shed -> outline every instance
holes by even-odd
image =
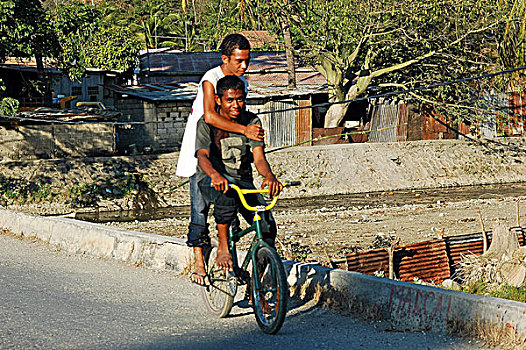
[[[76,81],[72,81],[61,71],[55,68],[53,62],[47,60],[44,67],[45,73],[50,79],[51,83],[50,87],[57,106],[58,106],[58,97],[75,96],[77,97],[71,102],[71,106],[80,101],[99,101],[110,107],[113,103],[109,98],[111,93],[104,86],[123,82],[122,71],[117,71],[88,68],[85,75]],[[20,107],[30,108],[39,107],[44,105],[42,96],[35,90],[32,82],[36,80],[38,76],[35,58],[19,58],[9,57],[0,66],[0,78],[5,82],[6,90],[2,95],[15,98],[20,101]]]
[[[197,84],[191,82],[171,84],[149,84],[134,86],[123,86],[113,85],[108,88],[114,92],[114,101],[116,109],[122,113],[121,121],[131,123],[118,127],[118,151],[126,154],[138,152],[142,153],[175,151],[179,149],[183,137],[187,119],[190,113],[193,101],[197,92]],[[312,136],[312,108],[305,109],[282,111],[290,108],[308,106],[327,95],[324,89],[306,88],[294,90],[267,88],[251,88],[247,100],[247,110],[259,114],[266,132],[265,139],[267,146],[272,148],[285,146],[310,140]],[[280,111],[276,113],[269,113],[273,111]]]

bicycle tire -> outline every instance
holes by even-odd
[[[205,265],[210,282],[210,286],[203,286],[201,290],[203,300],[208,312],[216,317],[223,318],[228,316],[233,306],[234,298],[237,292],[237,279],[231,274],[225,274],[224,269],[215,267],[215,262],[217,254],[217,249],[215,246],[205,257]]]
[[[252,304],[257,323],[264,333],[269,334],[276,334],[283,325],[287,311],[289,295],[289,291],[285,271],[281,259],[275,250],[266,246],[262,246],[256,251],[255,260],[251,263],[256,264],[257,273],[252,275]],[[261,287],[258,291],[255,287],[255,279],[258,277]]]

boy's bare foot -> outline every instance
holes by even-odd
[[[229,249],[222,250],[218,249],[217,252],[216,261],[216,265],[219,267],[226,269],[230,272],[233,271],[233,261],[228,250]]]
[[[190,278],[192,282],[202,286],[206,286],[210,285],[210,281],[208,277],[205,269],[204,260],[201,247],[194,247],[194,253],[195,259],[194,266],[194,272],[192,273]]]

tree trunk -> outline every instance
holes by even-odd
[[[287,64],[288,82],[288,89],[295,89],[296,87],[295,61],[294,58],[292,40],[288,20],[286,15],[281,15],[282,29],[284,37]]]
[[[335,104],[330,106],[325,117],[324,127],[327,128],[336,128],[344,117],[346,113],[349,106],[349,105],[350,104],[347,103],[343,104]]]
[[[35,53],[35,57],[37,69],[37,74],[40,85],[43,91],[43,106],[48,107],[52,107],[52,99],[51,88],[44,70],[43,57],[41,53]]]
[[[336,128],[343,119],[349,107],[350,103],[343,103],[339,104],[335,104],[330,106],[325,117],[324,128]],[[371,76],[366,76],[364,77],[360,77],[356,82],[349,90],[345,95],[345,100],[352,100],[364,93],[371,82],[372,78]]]

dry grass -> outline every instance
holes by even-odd
[[[455,276],[457,278],[466,284],[473,282],[482,280],[488,283],[500,283],[500,278],[499,273],[501,262],[500,260],[491,255],[487,256],[479,256],[472,254],[463,256],[456,269]]]
[[[526,335],[522,334],[518,334],[514,327],[508,323],[504,324],[492,324],[486,323],[479,319],[470,322],[454,320],[448,320],[448,332],[457,336],[468,338],[477,338],[483,340],[487,345],[495,347],[499,349],[507,350],[524,349],[526,348]]]
[[[36,237],[32,236],[25,236],[21,234],[16,234],[12,232],[9,230],[3,228],[1,229],[0,230],[0,234],[5,235],[7,235],[18,239],[22,241],[34,243],[39,243],[46,244],[46,242],[42,241]]]

